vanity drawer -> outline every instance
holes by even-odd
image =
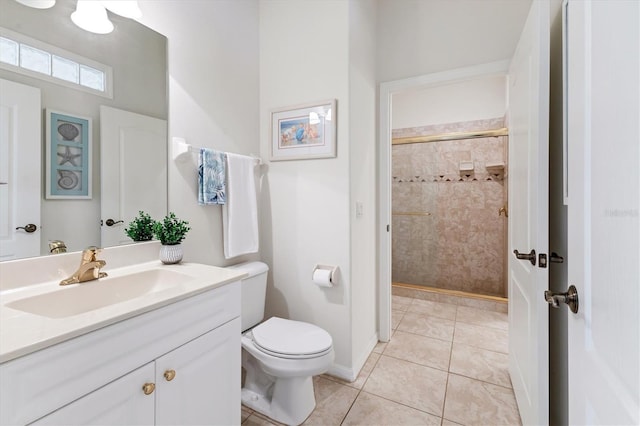
[[[0,424],[27,424],[136,369],[154,359],[240,316],[240,282],[234,282],[114,324],[0,365]],[[238,326],[238,336],[242,333]]]

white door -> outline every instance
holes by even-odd
[[[577,314],[568,313],[568,332],[569,424],[639,425],[640,419],[640,176],[640,1],[569,1],[567,10],[568,150],[568,283],[576,286],[579,298],[579,310]]]
[[[102,106],[100,111],[101,159],[101,212],[103,224],[101,228],[101,240],[103,248],[132,242],[123,231],[140,210],[150,214],[156,220],[161,219],[167,212],[167,121],[109,107]]]
[[[523,424],[548,424],[548,307],[542,295],[548,287],[548,268],[540,266],[539,255],[548,251],[548,116],[549,88],[549,4],[545,1],[534,1],[510,66],[509,77],[509,253],[508,261],[509,337],[509,371]],[[528,260],[515,258],[514,250],[524,254],[530,254],[535,265]]]
[[[41,97],[39,89],[0,78],[0,261],[40,255],[40,235],[41,165],[42,136],[41,129]]]

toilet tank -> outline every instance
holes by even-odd
[[[248,329],[260,323],[264,318],[264,311],[265,307],[267,278],[268,267],[265,263],[256,261],[252,262],[246,262],[227,267],[248,273],[248,277],[244,278],[241,283],[241,326],[243,332]]]

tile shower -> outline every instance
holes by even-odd
[[[500,297],[505,296],[505,255],[507,220],[504,214],[499,214],[500,209],[507,206],[507,136],[396,145],[392,147],[392,279],[394,283],[412,284]],[[392,138],[432,135],[444,133],[489,130],[505,127],[504,117],[393,130]],[[460,162],[473,162],[474,170],[470,172],[460,172]]]

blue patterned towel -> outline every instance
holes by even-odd
[[[226,202],[226,178],[225,153],[210,149],[202,148],[199,154],[199,164],[198,173],[199,177],[198,200],[198,205],[224,205]]]

